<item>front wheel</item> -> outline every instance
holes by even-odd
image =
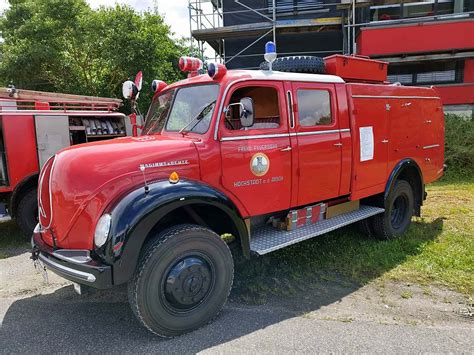
[[[395,238],[403,234],[409,227],[414,210],[414,196],[412,187],[406,180],[398,180],[389,195],[385,204],[386,205],[386,209],[384,213],[372,217],[371,224],[374,234],[377,238],[386,240]]]
[[[27,238],[31,238],[33,232],[35,227],[38,222],[38,213],[37,192],[36,188],[35,188],[28,191],[22,195],[18,203],[17,211],[16,216],[17,223],[23,233]]]
[[[233,281],[233,262],[231,253],[225,242],[213,231],[196,225],[179,225],[164,231],[148,244],[139,262],[136,272],[128,286],[129,300],[133,311],[140,322],[153,333],[165,337],[171,337],[183,334],[196,329],[205,324],[217,315],[227,300]]]

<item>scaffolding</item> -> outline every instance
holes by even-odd
[[[261,56],[264,52],[257,54],[244,54],[248,49],[261,41],[265,38],[270,37],[277,43],[279,33],[322,31],[329,29],[341,30],[342,20],[341,16],[304,19],[281,19],[281,14],[288,10],[288,5],[277,6],[277,0],[268,0],[268,7],[260,8],[253,8],[244,3],[244,0],[233,0],[233,3],[241,6],[238,10],[224,12],[223,0],[189,0],[189,12],[191,43],[199,52],[202,58],[209,57],[206,44],[215,51],[214,60],[227,63],[240,56]],[[327,11],[328,7],[338,7],[340,3],[325,4],[314,0],[314,5],[307,2],[303,5],[294,6],[290,11],[301,13],[314,13],[318,14]],[[249,44],[230,56],[225,54],[225,40],[237,38],[250,37],[256,38]],[[224,15],[244,15],[250,14],[255,16],[261,20],[252,23],[224,26]],[[302,52],[280,53],[284,55],[292,55],[323,54],[327,51],[321,51],[317,53]]]
[[[215,29],[224,27],[223,22],[223,15],[222,0],[189,0],[188,10],[189,8],[190,39],[192,48],[197,48],[201,58],[205,59],[205,46],[207,42],[214,51],[214,59],[219,62],[223,62],[225,55],[224,43],[223,39],[213,37],[205,38],[195,37],[195,32],[203,32],[214,31]]]
[[[364,0],[316,1],[296,1],[266,0],[267,7],[259,8],[253,8],[249,6],[250,0],[189,0],[190,37],[192,46],[198,49],[200,56],[204,59],[211,59],[226,64],[239,57],[263,56],[263,44],[262,52],[256,53],[250,49],[261,42],[266,38],[272,38],[277,45],[280,35],[292,33],[324,32],[331,29],[342,32],[342,41],[339,51],[310,51],[306,50],[278,53],[282,55],[310,55],[323,56],[333,53],[353,54],[357,53],[356,36],[361,27],[376,25],[417,21],[429,21],[430,17],[419,17],[415,19],[401,19],[394,21],[362,21],[355,10],[377,6],[400,6],[402,13],[404,4],[411,3],[433,3],[436,11],[438,4],[449,0],[380,0],[376,1]],[[232,40],[251,37],[251,42],[244,45],[233,53],[226,53],[226,40]],[[255,21],[251,23],[227,25],[223,21],[231,16],[244,18],[252,15]],[[227,7],[232,4],[232,11],[224,11],[224,1]],[[326,13],[337,13],[337,16],[325,16]],[[309,17],[301,18],[300,14],[310,14]],[[432,17],[433,20],[441,19],[440,15]],[[455,6],[461,0],[453,0]]]

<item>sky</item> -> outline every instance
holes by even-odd
[[[188,8],[188,0],[157,0],[158,10],[161,15],[165,18],[165,22],[170,26],[176,37],[188,37],[190,36],[188,15],[189,17]],[[86,0],[94,9],[102,5],[108,6],[112,6],[116,3],[127,4],[140,11],[140,10],[153,9],[155,1],[151,0]],[[8,6],[8,2],[5,0],[0,0],[0,13]]]

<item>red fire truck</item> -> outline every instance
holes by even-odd
[[[179,335],[197,328],[212,319],[224,305],[233,282],[233,259],[224,235],[231,234],[239,244],[244,256],[262,255],[359,221],[368,234],[384,239],[399,237],[407,230],[413,215],[419,216],[426,195],[424,185],[443,176],[444,118],[439,94],[432,88],[410,87],[385,82],[387,63],[356,57],[335,56],[324,59],[296,57],[275,60],[269,54],[263,70],[226,70],[225,65],[210,63],[206,74],[196,75],[202,63],[192,58],[181,58],[180,67],[191,72],[187,79],[169,85],[155,80],[153,87],[156,91],[147,115],[143,135],[98,142],[64,149],[48,160],[40,174],[38,195],[40,219],[33,236],[33,258],[54,272],[76,283],[77,292],[84,285],[105,289],[128,282],[130,306],[141,323],[155,334],[167,337]],[[139,91],[129,82],[124,85],[124,95],[132,100]],[[313,74],[325,68],[326,74]]]
[[[122,104],[122,100],[84,96],[22,90],[11,88],[0,88],[0,200],[7,204],[11,216],[15,217],[23,232],[30,237],[38,221],[37,196],[37,188],[39,171],[49,157],[53,156],[58,150],[68,146],[83,143],[100,141],[126,135],[126,130],[130,130],[126,125],[125,115],[116,111]]]

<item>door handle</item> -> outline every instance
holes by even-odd
[[[338,147],[342,147],[343,144],[341,143],[335,143],[334,146]]]
[[[292,147],[291,146],[287,146],[286,148],[281,149],[282,152],[291,151],[292,149]]]
[[[385,144],[389,142],[389,140],[385,139],[380,142],[384,144]]]

